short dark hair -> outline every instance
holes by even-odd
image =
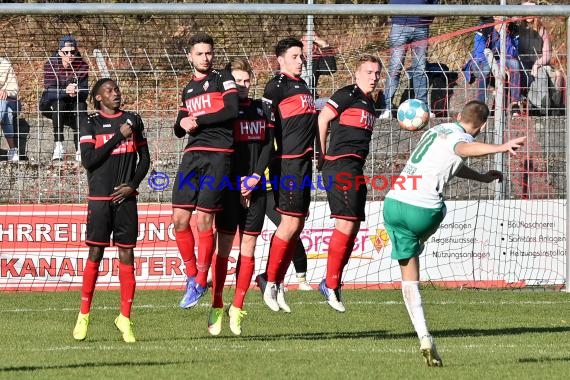
[[[61,37],[59,41],[59,49],[61,49],[68,46],[70,47],[77,48],[77,42],[75,38],[71,35],[65,35]]]
[[[199,32],[191,37],[189,41],[189,45],[191,49],[192,48],[197,44],[201,43],[208,44],[213,48],[214,48],[214,42],[213,38],[209,35],[205,33],[201,32]]]
[[[465,104],[461,112],[461,121],[471,125],[476,128],[480,128],[487,120],[489,116],[490,112],[488,106],[483,102],[476,100],[472,100]]]
[[[304,45],[301,41],[297,39],[292,37],[288,37],[288,38],[283,39],[278,42],[275,47],[275,54],[277,57],[282,56],[286,53],[286,51],[292,47],[298,47],[302,49],[303,49]]]
[[[108,82],[113,82],[115,83],[113,79],[109,78],[100,78],[93,86],[90,95],[91,101],[94,108],[98,110],[100,109],[100,102],[96,100],[96,96],[98,92],[103,85],[104,84]]]

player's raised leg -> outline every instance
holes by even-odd
[[[310,291],[314,290],[313,288],[307,279],[307,254],[304,246],[301,240],[299,239],[294,250],[293,263],[296,273],[298,284],[298,289],[304,291]],[[266,198],[266,208],[265,212],[267,216],[276,227],[281,223],[281,214],[275,211],[275,200],[271,192],[269,190]],[[259,275],[263,278],[266,278],[266,273]],[[268,179],[267,178],[268,185],[267,187],[271,190]],[[267,171],[266,175],[268,175]]]

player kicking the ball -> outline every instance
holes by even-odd
[[[355,71],[356,83],[342,88],[332,95],[321,112],[318,119],[321,154],[319,165],[324,161],[322,171],[332,218],[336,218],[336,223],[329,245],[326,276],[319,285],[319,289],[331,307],[340,313],[345,311],[341,296],[341,280],[343,269],[348,263],[361,222],[365,219],[365,208],[367,188],[365,183],[347,188],[335,180],[340,172],[345,176],[350,175],[353,179],[357,176],[362,176],[364,163],[368,154],[372,131],[376,119],[374,101],[370,95],[380,79],[380,59],[370,55],[363,55],[358,60]],[[325,147],[330,123],[331,138],[329,148]]]
[[[134,248],[136,244],[138,225],[136,190],[146,175],[150,165],[150,156],[146,139],[143,132],[144,127],[140,115],[121,110],[121,92],[117,84],[109,78],[102,78],[94,84],[91,94],[93,105],[97,112],[89,116],[87,122],[80,126],[80,144],[82,164],[87,171],[89,194],[86,239],[89,251],[83,275],[80,312],[72,336],[77,340],[85,340],[87,333],[91,304],[98,275],[98,269],[106,247],[110,245],[110,235],[113,234],[113,243],[118,247],[121,312],[115,320],[115,324],[122,334],[123,340],[128,343],[135,342],[130,316],[136,283],[134,271]]]
[[[502,181],[502,173],[494,170],[483,173],[476,172],[463,163],[467,157],[478,157],[498,153],[509,153],[516,155],[515,151],[523,145],[526,137],[520,137],[499,145],[475,142],[475,137],[485,128],[489,110],[485,103],[477,101],[470,101],[464,106],[455,123],[441,124],[425,132],[406,164],[401,175],[409,173],[420,176],[416,189],[394,189],[389,191],[385,199],[383,213],[384,222],[392,244],[392,258],[399,261],[402,277],[402,291],[405,305],[420,342],[420,348],[427,366],[442,366],[442,361],[437,352],[433,338],[429,333],[424,315],[419,287],[419,256],[424,248],[424,243],[438,228],[446,213],[446,208],[443,198],[442,189],[454,176],[489,183],[495,180]]]

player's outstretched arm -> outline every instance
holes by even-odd
[[[455,174],[456,177],[473,180],[480,182],[489,183],[495,180],[502,182],[503,178],[502,172],[495,170],[491,170],[485,173],[480,173],[474,170],[466,165],[462,165]]]
[[[516,156],[516,150],[523,146],[527,136],[517,138],[513,139],[503,144],[491,144],[476,142],[469,143],[465,142],[458,143],[455,147],[455,153],[462,157],[476,157],[499,153],[510,153]]]
[[[502,149],[501,153],[502,152],[507,153],[507,152],[513,154],[511,155],[516,155],[516,150],[523,146],[526,139],[526,135],[522,137],[516,138],[509,141],[501,145]]]

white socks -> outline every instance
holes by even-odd
[[[401,281],[404,302],[413,325],[419,338],[429,334],[427,327],[423,309],[421,296],[419,290],[419,281]]]

